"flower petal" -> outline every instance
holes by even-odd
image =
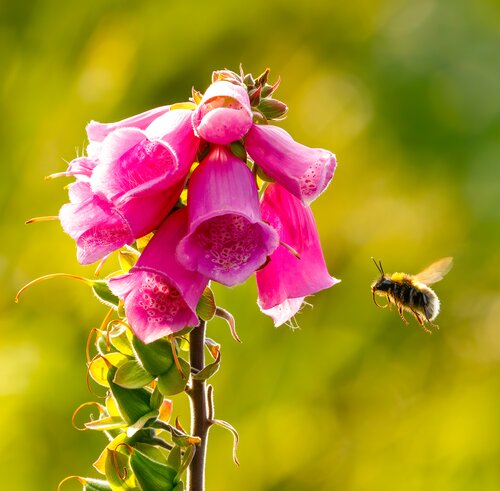
[[[91,180],[92,191],[102,193],[109,199],[116,199],[131,191],[138,193],[160,188],[165,188],[172,184],[173,178],[178,168],[177,157],[169,145],[159,140],[153,141],[149,140],[142,130],[131,128],[123,128],[110,133],[103,143],[99,160],[99,164],[94,170]]]
[[[263,312],[272,316],[275,322],[283,323],[290,319],[299,309],[305,296],[309,295],[330,287],[340,281],[329,275],[323,255],[311,208],[305,206],[281,186],[273,183],[266,188],[261,205],[263,219],[270,223],[279,233],[280,241],[295,251],[299,257],[295,256],[285,245],[280,245],[272,255],[268,264],[256,274],[259,297],[258,304]]]
[[[227,81],[220,80],[212,83],[205,93],[199,105],[193,114],[193,126],[197,134],[202,138],[212,143],[227,144],[240,139],[247,133],[252,124],[252,113],[248,93],[244,87]]]
[[[108,134],[120,128],[129,128],[145,129],[153,121],[160,116],[169,111],[169,106],[163,106],[152,109],[117,122],[109,123],[100,123],[92,120],[86,127],[86,131],[90,142],[102,142]]]
[[[327,150],[316,148],[310,148],[298,143],[284,130],[278,127],[270,125],[257,125],[253,124],[245,139],[245,148],[254,162],[279,184],[299,199],[305,204],[309,204],[319,196],[326,188],[332,179],[336,166],[336,156]]]
[[[177,252],[180,261],[189,269],[195,270],[212,279],[229,286],[233,286],[246,280],[253,272],[264,264],[267,258],[277,248],[278,240],[276,232],[267,224],[262,221],[258,201],[258,194],[254,177],[248,167],[225,147],[213,147],[209,154],[191,176],[188,190],[189,234],[180,242]]]
[[[146,247],[136,265],[128,274],[111,278],[108,284],[113,293],[124,299],[127,318],[136,335],[145,342],[150,342],[189,326],[198,325],[199,321],[196,314],[196,306],[209,280],[197,273],[185,269],[175,258],[175,249],[179,241],[187,231],[187,210],[184,208],[170,215]]]
[[[91,264],[126,244],[132,244],[134,237],[126,220],[104,197],[90,193],[90,189],[88,183],[77,183],[70,188],[75,190],[72,196],[73,202],[63,205],[59,214],[60,221],[64,231],[77,242],[77,259],[82,264]]]

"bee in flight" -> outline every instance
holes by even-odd
[[[440,312],[440,302],[436,294],[429,286],[439,281],[450,271],[453,261],[453,257],[445,257],[433,263],[417,275],[409,275],[405,273],[399,273],[385,274],[381,262],[377,262],[372,258],[381,276],[371,284],[371,289],[373,300],[378,307],[384,308],[393,303],[396,307],[401,318],[405,324],[409,323],[404,316],[404,311],[410,312],[425,331],[431,333],[425,324],[426,322],[435,327],[432,322]],[[379,305],[376,300],[376,294],[387,298],[387,305]]]

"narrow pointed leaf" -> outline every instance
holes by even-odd
[[[119,302],[119,298],[114,295],[109,288],[107,282],[104,280],[94,280],[92,288],[94,294],[100,301],[106,305],[115,309],[118,307]]]
[[[191,377],[195,380],[206,380],[213,376],[220,369],[220,365],[221,354],[219,350],[216,360],[212,363],[207,365],[199,372]]]

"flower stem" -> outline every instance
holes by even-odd
[[[193,459],[188,469],[187,480],[187,491],[205,491],[205,468],[208,433],[210,425],[208,413],[207,394],[206,380],[193,380],[189,392],[191,407],[191,434],[200,437],[201,443],[196,447],[196,451]],[[205,364],[204,348],[206,323],[200,320],[200,325],[194,328],[190,334],[190,358],[191,366],[196,372],[200,371],[204,368]]]

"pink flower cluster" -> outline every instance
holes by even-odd
[[[285,130],[267,123],[265,108],[287,108],[271,97],[277,85],[269,86],[264,79],[256,80],[225,71],[215,72],[214,81],[202,96],[194,97],[194,103],[160,107],[115,123],[105,124],[91,122],[87,127],[88,142],[87,155],[70,162],[66,174],[77,178],[69,190],[70,203],[63,205],[59,215],[63,229],[76,241],[78,262],[89,265],[152,231],[156,232],[129,273],[109,278],[110,290],[122,299],[130,326],[141,340],[149,342],[198,323],[196,306],[209,281],[213,280],[228,286],[238,285],[256,273],[260,309],[273,319],[276,326],[288,321],[297,313],[307,296],[329,287],[339,281],[328,274],[310,205],[328,186],[336,166],[335,156],[327,150],[310,148],[297,143]],[[257,171],[270,178],[260,197],[256,177]],[[187,186],[187,205],[180,197]],[[243,151],[232,153],[235,141]],[[251,159],[253,171],[247,166],[247,156]]]

